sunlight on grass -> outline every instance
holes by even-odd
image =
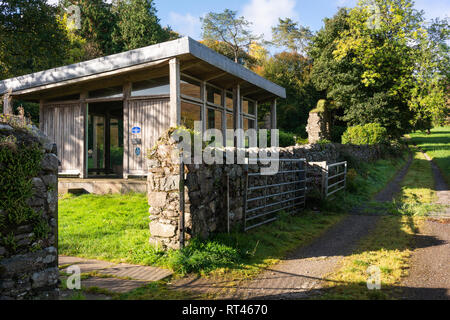
[[[59,246],[60,254],[120,262],[125,262],[141,264],[149,264],[154,263],[158,256],[149,244],[148,207],[145,194],[129,194],[127,195],[96,195],[66,196],[59,201]]]
[[[426,133],[419,132],[410,134],[412,142],[416,144],[434,160],[439,167],[447,182],[447,184],[450,184],[450,126],[443,127],[438,127],[431,130],[431,135],[427,135]]]
[[[401,279],[408,274],[409,262],[412,252],[410,248],[415,233],[423,220],[419,217],[401,216],[386,216],[381,218],[375,230],[366,238],[361,242],[357,251],[353,254],[343,259],[337,271],[325,277],[329,281],[325,289],[325,294],[319,299],[386,299],[393,298],[396,293],[400,293],[398,287],[401,283]],[[368,290],[367,285],[368,276],[367,270],[369,266],[377,266],[381,271],[381,290]]]
[[[421,152],[415,152],[414,160],[407,174],[402,182],[402,191],[398,198],[400,202],[409,204],[414,203],[432,203],[437,200],[435,191],[434,190],[434,180],[430,163]]]

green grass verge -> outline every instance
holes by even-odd
[[[411,140],[414,143],[430,156],[436,163],[439,167],[446,180],[446,181],[450,186],[450,126],[443,127],[438,127],[431,130],[431,134],[429,135],[419,132],[410,134]]]
[[[431,204],[437,200],[436,193],[434,189],[434,179],[430,162],[425,158],[424,154],[418,151],[415,151],[413,161],[407,174],[401,184],[401,193],[396,198],[396,200],[402,203],[410,205],[413,204]]]

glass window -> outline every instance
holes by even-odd
[[[160,78],[148,80],[137,82],[132,84],[132,89],[131,96],[134,97],[141,96],[164,95],[170,95],[170,85],[169,76]]]
[[[246,99],[243,99],[243,104],[242,109],[244,113],[248,114],[255,115],[255,103]]]
[[[208,108],[207,113],[207,125],[206,129],[216,129],[222,131],[222,112],[217,110],[211,109]],[[209,143],[212,144],[216,146],[223,146],[223,136],[221,135],[218,137],[219,136],[213,135]]]
[[[119,86],[115,87],[105,88],[89,92],[89,98],[122,98],[123,96],[123,88],[122,86]]]
[[[255,120],[246,118],[244,118],[243,121],[243,128],[244,130],[253,129],[255,128]]]
[[[234,129],[234,119],[233,114],[229,113],[227,113],[226,117],[227,125],[227,129]],[[233,147],[234,145],[234,135],[228,135],[227,133],[226,140],[226,146],[229,147]]]
[[[227,92],[226,95],[226,108],[231,109],[233,109],[234,105],[233,104],[233,94],[229,92]]]
[[[181,76],[180,88],[181,94],[187,96],[202,100],[203,100],[201,96],[201,83],[198,81],[193,80],[189,78]]]
[[[181,124],[186,127],[192,129],[194,129],[194,122],[197,121],[201,121],[201,108],[199,105],[195,104],[189,103],[182,101],[181,104]]]
[[[208,109],[208,114],[207,129],[217,129],[222,130],[222,112],[217,110],[212,109]]]
[[[222,103],[222,94],[221,90],[218,89],[210,86],[207,86],[207,102],[212,103],[217,105],[221,105]]]

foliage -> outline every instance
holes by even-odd
[[[286,147],[295,146],[297,142],[297,141],[304,142],[303,140],[294,133],[287,132],[282,130],[279,130],[279,147],[283,147],[282,148]],[[267,132],[267,141],[268,145],[271,145],[271,133],[269,129]]]
[[[304,51],[313,35],[310,29],[306,27],[300,25],[289,18],[283,19],[279,18],[278,26],[272,28],[272,42],[273,42],[280,47],[285,47],[295,53],[305,52]]]
[[[223,41],[206,39],[200,42],[205,45],[211,49],[219,53],[232,60],[236,59],[235,58],[235,53],[233,48]],[[249,53],[244,49],[240,48],[238,52],[238,61],[243,65],[248,68],[258,67],[258,62],[256,58],[255,58]],[[254,45],[252,44],[250,48]]]
[[[27,201],[33,194],[32,178],[36,176],[40,170],[42,155],[38,144],[34,142],[17,141],[17,139],[9,137],[0,139],[0,206],[4,211],[5,215],[0,220],[0,230],[2,235],[6,234],[11,230],[25,223],[34,223],[39,224],[40,215],[28,205]],[[14,244],[10,241],[3,244],[9,247],[14,252]],[[39,232],[36,236],[42,235]]]
[[[368,145],[383,144],[388,142],[388,137],[387,130],[379,124],[375,123],[370,123],[363,126],[358,125],[358,126],[349,127],[342,136],[342,143],[345,144],[364,145]]]
[[[219,41],[225,43],[232,51],[234,60],[237,64],[239,61],[239,56],[241,51],[248,52],[249,48],[252,43],[258,42],[261,38],[261,36],[257,36],[252,33],[250,29],[251,23],[243,17],[237,17],[237,12],[225,8],[224,12],[220,13],[209,12],[204,18],[201,18],[202,26],[202,36],[204,40],[213,41]]]
[[[172,38],[171,29],[161,27],[159,19],[156,15],[157,11],[152,0],[123,0],[118,1],[114,9],[118,19],[117,24],[112,34],[113,41],[116,45],[115,51],[126,51],[166,41]]]
[[[174,271],[181,274],[185,274],[202,270],[208,272],[214,269],[219,268],[231,267],[232,265],[240,262],[241,258],[240,253],[236,249],[214,241],[203,242],[198,239],[193,239],[189,246],[182,250],[173,252],[169,259],[168,263]]]
[[[331,127],[331,131],[330,133],[331,137],[331,141],[337,143],[341,143],[342,139],[342,136],[347,129],[346,127],[336,125]]]
[[[62,17],[65,13],[65,8],[67,8],[71,5],[76,5],[80,7],[81,15],[81,29],[73,31],[76,34],[86,40],[85,49],[89,51],[85,53],[90,58],[94,58],[115,53],[118,52],[116,45],[112,40],[112,33],[118,20],[117,16],[112,10],[112,5],[102,0],[65,0],[60,3],[60,14]]]
[[[448,60],[445,56],[444,34],[445,26],[428,28],[424,24],[423,14],[414,9],[411,1],[380,0],[370,1],[362,0],[353,10],[341,9],[334,18],[325,20],[325,26],[313,39],[309,52],[314,61],[312,79],[317,88],[323,91],[329,99],[333,100],[341,110],[341,119],[352,125],[363,125],[370,122],[377,122],[387,129],[390,135],[398,137],[409,131],[412,125],[418,126],[427,122],[416,121],[427,117],[442,118],[443,100],[444,70],[448,70]],[[430,55],[425,48],[438,47],[443,49]],[[441,38],[430,36],[432,28],[442,30],[434,34],[441,34]],[[437,73],[434,84],[423,74],[429,75]],[[433,60],[441,62],[441,68],[429,62]],[[430,90],[438,84],[440,89]],[[420,77],[427,79],[420,84]],[[425,92],[417,88],[428,88]],[[426,104],[434,106],[429,108]]]
[[[47,4],[47,0],[36,0],[32,1],[24,0],[9,0],[0,2],[0,79],[27,74],[37,71],[59,66],[64,64],[69,43],[63,24],[57,18],[57,9]]]
[[[308,118],[309,112],[317,102],[319,95],[310,81],[309,76],[312,65],[312,61],[297,53],[287,52],[283,52],[265,60],[257,71],[260,75],[285,88],[287,97],[285,100],[280,100],[277,104],[277,119],[278,127],[286,131],[295,133],[299,136],[305,137],[306,133],[305,129]],[[260,111],[258,113],[262,118],[268,110],[268,106],[261,105]]]

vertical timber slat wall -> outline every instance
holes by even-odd
[[[42,129],[53,142],[57,144],[58,150],[58,158],[61,162],[61,172],[69,172],[78,171],[80,175],[83,175],[84,147],[84,128],[85,118],[81,103],[69,103],[65,104],[44,104],[42,112],[43,116],[42,125]]]
[[[128,161],[129,165],[128,170],[128,175],[136,175],[143,176],[147,175],[146,159],[147,151],[152,148],[162,133],[170,127],[171,116],[170,111],[170,99],[148,99],[144,100],[132,100],[128,102],[128,106],[129,128],[133,128],[135,126],[141,126],[141,136],[142,144],[138,146],[132,144],[132,137],[129,137],[127,142],[129,143]],[[141,148],[141,152],[138,156],[135,151],[136,147]],[[130,129],[128,131],[128,135],[130,135]]]

